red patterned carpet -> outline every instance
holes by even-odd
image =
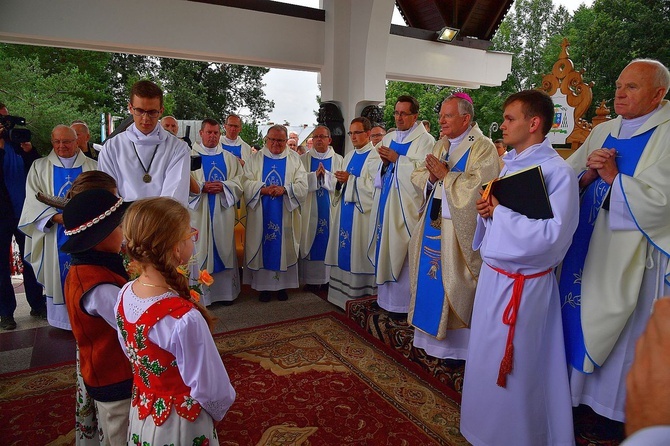
[[[218,426],[221,445],[453,445],[468,444],[458,432],[459,417],[458,406],[453,400],[454,393],[419,370],[416,365],[390,350],[335,312],[318,316],[217,335],[215,339],[238,396],[226,417]],[[74,444],[74,364],[0,376],[0,435],[3,444]]]
[[[404,358],[408,359],[421,368],[424,374],[438,380],[444,385],[460,393],[452,398],[460,403],[460,394],[462,390],[464,369],[464,361],[442,360],[426,355],[424,350],[413,346],[413,328],[404,321],[397,321],[389,318],[387,313],[376,305],[376,296],[347,302],[347,316],[364,330],[385,344]],[[573,409],[575,437],[577,446],[617,446],[623,441],[624,435],[623,423],[612,421],[597,414],[587,406],[583,405]]]

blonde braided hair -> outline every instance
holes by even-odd
[[[179,261],[174,254],[174,247],[182,241],[183,234],[190,229],[190,219],[188,210],[180,203],[172,198],[164,197],[156,197],[136,201],[127,209],[123,222],[123,230],[128,255],[141,265],[150,265],[160,272],[169,287],[181,297],[193,303],[204,317],[211,331],[213,330],[216,320],[208,310],[201,304],[191,299],[188,278],[178,271]]]

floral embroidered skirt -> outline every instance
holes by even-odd
[[[219,444],[213,418],[203,409],[197,419],[193,422],[179,416],[173,406],[170,416],[161,426],[156,426],[151,415],[143,420],[139,420],[137,407],[131,407],[130,414],[130,422],[128,440],[128,445],[147,446],[179,445],[188,446],[218,446]]]

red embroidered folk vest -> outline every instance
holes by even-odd
[[[130,398],[130,381],[132,377],[131,367],[119,343],[116,329],[110,326],[103,317],[90,315],[83,310],[81,299],[84,295],[97,286],[103,284],[113,284],[121,287],[126,283],[126,279],[101,266],[91,265],[72,265],[66,278],[64,289],[66,304],[73,334],[79,348],[80,366],[83,379],[93,398],[99,401],[114,401]],[[128,381],[127,385],[117,385],[124,382]]]
[[[173,405],[179,416],[193,422],[199,415],[201,410],[200,404],[190,396],[190,389],[183,381],[179,372],[174,355],[154,344],[148,337],[149,330],[162,318],[169,316],[179,319],[195,306],[181,297],[172,297],[163,299],[150,306],[135,323],[128,322],[123,309],[123,295],[118,309],[120,329],[133,367],[133,387],[132,406],[138,408],[139,420],[151,415],[156,426],[162,425],[170,415]]]

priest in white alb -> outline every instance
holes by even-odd
[[[241,289],[234,233],[234,228],[236,221],[236,204],[243,194],[241,182],[243,170],[239,161],[230,153],[224,150],[219,142],[220,136],[220,123],[213,119],[204,119],[200,130],[201,144],[193,143],[192,156],[201,158],[201,167],[192,174],[201,192],[197,194],[191,194],[189,203],[192,225],[199,230],[195,253],[198,270],[205,269],[212,274],[214,281],[212,285],[203,289],[203,304],[209,305],[215,302],[222,302],[229,306],[238,296]]]
[[[370,222],[371,226],[368,256],[375,267],[378,296],[377,302],[380,307],[389,312],[392,318],[404,319],[409,309],[410,297],[410,285],[409,264],[407,259],[409,240],[419,217],[419,208],[423,200],[422,191],[411,182],[411,174],[425,159],[432,150],[435,140],[418,120],[419,104],[415,98],[403,95],[397,98],[394,114],[397,130],[386,135],[377,149],[382,162],[375,181],[376,192]]]
[[[598,414],[617,421],[625,421],[626,376],[633,360],[636,341],[643,331],[651,314],[654,301],[670,293],[670,141],[670,102],[664,99],[670,87],[670,72],[660,61],[638,58],[624,68],[616,83],[614,107],[618,117],[595,127],[582,146],[567,160],[580,176],[582,196],[579,227],[561,269],[560,286],[568,357],[572,367],[571,388],[573,405],[587,404]]]
[[[475,206],[483,184],[497,178],[499,172],[497,152],[491,140],[483,135],[477,124],[473,123],[474,109],[471,97],[464,93],[454,93],[442,102],[439,117],[441,132],[446,136],[436,143],[432,153],[426,157],[425,165],[418,168],[412,175],[412,181],[426,192],[420,220],[410,240],[409,255],[411,278],[411,300],[408,321],[414,328],[414,346],[424,349],[428,355],[443,359],[466,360],[469,330],[475,292],[482,262],[479,253],[471,249],[478,214]]]
[[[301,210],[302,224],[299,267],[300,282],[305,284],[305,291],[317,291],[321,286],[328,287],[330,275],[330,268],[324,263],[331,225],[331,204],[336,187],[337,180],[333,173],[340,170],[342,165],[342,156],[336,153],[330,145],[331,141],[330,131],[327,126],[319,125],[312,131],[313,147],[300,157],[307,173],[308,187],[308,195]]]
[[[266,145],[262,150],[254,154],[245,165],[243,182],[244,196],[247,206],[244,282],[250,284],[253,289],[260,291],[259,298],[260,302],[269,302],[273,296],[282,302],[288,299],[287,288],[298,288],[298,263],[301,226],[300,208],[304,203],[307,193],[307,175],[299,156],[296,152],[287,149],[288,132],[285,126],[275,125],[269,129],[265,138]]]
[[[325,262],[330,268],[330,277],[328,295],[328,301],[346,310],[346,302],[353,299],[376,294],[376,283],[373,266],[366,255],[369,237],[369,223],[375,189],[373,184],[381,161],[370,139],[371,123],[367,117],[359,117],[352,120],[348,132],[355,149],[345,155],[341,170],[333,172],[337,182],[331,217],[331,228]]]
[[[47,307],[47,319],[50,325],[67,330],[71,329],[63,292],[63,286],[70,264],[70,256],[58,250],[68,238],[65,234],[61,211],[37,200],[36,196],[38,192],[49,196],[65,197],[77,176],[85,171],[96,170],[98,162],[86,156],[79,150],[76,143],[77,135],[73,129],[64,125],[58,125],[52,130],[51,141],[53,149],[48,156],[34,161],[28,174],[26,182],[26,199],[18,226],[20,230],[26,234],[25,249],[25,260],[30,263],[36,273],[37,281],[45,287]]]

